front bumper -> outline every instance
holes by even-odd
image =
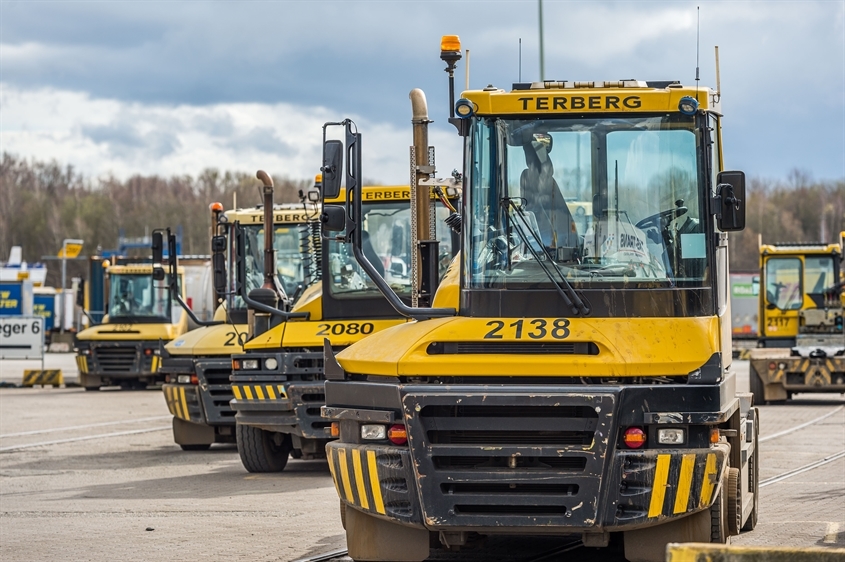
[[[228,356],[224,358],[201,358],[168,356],[164,358],[160,373],[169,377],[171,382],[163,386],[169,409],[174,416],[195,423],[216,426],[235,426],[235,413],[229,404],[233,397],[230,379],[231,373],[231,361]],[[196,375],[198,384],[178,384],[174,382],[179,375]]]
[[[159,341],[114,342],[100,341],[76,341],[77,355],[76,360],[80,373],[87,375],[96,376],[108,381],[134,380],[143,377],[156,380],[162,379],[158,372],[161,365],[161,358],[158,354]]]
[[[341,440],[327,444],[327,454],[338,496],[347,504],[372,515],[431,530],[472,531],[491,533],[503,531],[536,534],[631,530],[682,517],[710,506],[721,482],[730,448],[726,442],[709,445],[709,426],[724,422],[738,409],[738,400],[721,400],[722,394],[733,396],[733,378],[729,382],[710,386],[670,385],[639,387],[484,386],[392,385],[329,381],[327,413],[341,420]],[[686,447],[655,446],[639,450],[623,449],[617,438],[626,426],[687,427]],[[398,423],[405,423],[409,437],[407,446],[361,443],[349,420],[367,417],[373,422],[382,413]],[[385,410],[392,393],[399,408]],[[351,392],[343,392],[345,384],[359,387]],[[357,411],[357,399],[370,400]],[[691,410],[676,412],[681,405]]]
[[[285,353],[240,355],[232,358],[257,359],[262,367],[268,357],[276,358],[279,369],[272,371],[264,370],[234,371],[231,378],[234,398],[230,402],[237,423],[311,439],[327,439],[324,429],[331,424],[323,419],[320,411],[325,402],[324,380],[303,380],[304,379],[322,378],[322,352],[291,352]]]
[[[845,392],[845,356],[841,355],[820,357],[806,357],[786,356],[789,350],[771,350],[765,349],[752,352],[751,360],[754,369],[760,377],[764,385],[778,385],[791,392]]]

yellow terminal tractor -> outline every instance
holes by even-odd
[[[158,371],[161,364],[159,345],[161,341],[169,341],[185,333],[189,327],[188,316],[171,297],[168,288],[154,285],[152,277],[153,267],[151,263],[132,263],[118,257],[122,264],[112,265],[107,261],[102,262],[106,272],[106,313],[101,324],[86,329],[76,334],[74,344],[76,351],[80,385],[87,390],[98,390],[101,386],[118,385],[125,389],[143,388],[164,381],[164,376]],[[183,269],[176,270],[178,292],[184,300]]]
[[[843,311],[845,307],[842,270],[845,233],[841,233],[839,244],[809,244],[805,243],[766,245],[760,247],[759,347],[750,351],[750,385],[756,403],[779,402],[789,399],[794,393],[845,392],[845,332],[843,328]]]
[[[433,294],[430,245],[424,227],[416,237],[416,306],[405,307],[369,260],[358,232],[361,134],[346,120],[344,141],[324,141],[324,234],[344,230],[358,262],[400,313],[414,320],[374,334],[333,356],[327,349],[324,414],[340,437],[326,448],[346,530],[349,555],[356,561],[422,561],[436,548],[460,549],[484,535],[575,535],[588,547],[621,546],[628,561],[663,561],[667,542],[720,542],[756,524],[758,497],[757,415],[749,394],[737,394],[732,362],[727,232],[743,229],[745,218],[744,173],[722,171],[721,124],[717,91],[673,83],[626,80],[611,82],[546,81],[463,92],[449,120],[464,138],[464,174],[436,180],[427,145],[428,115],[422,90],[411,91],[414,131],[411,198],[423,202],[446,186],[463,183],[462,212],[450,215],[450,225],[461,230],[461,254]],[[446,36],[441,46],[453,99],[453,72],[462,52],[456,36]],[[567,201],[591,201],[592,222],[578,224]],[[326,203],[338,193],[342,166],[346,154],[346,207]],[[416,225],[427,225],[428,205],[416,205]]]
[[[324,403],[323,348],[326,341],[340,349],[406,320],[387,303],[373,281],[356,262],[347,245],[332,240],[322,246],[322,282],[307,289],[293,307],[290,320],[256,336],[245,345],[243,354],[233,356],[232,388],[234,395],[231,405],[236,414],[238,448],[244,467],[251,472],[283,471],[289,457],[310,459],[325,458],[324,445],[332,436],[324,431],[331,424],[322,418],[320,409]],[[380,277],[406,302],[410,302],[412,276],[410,191],[408,186],[368,186],[357,192],[361,197],[362,248]],[[458,240],[448,237],[438,250],[438,272],[444,271],[457,248]],[[444,194],[444,201],[457,201],[457,189]],[[444,210],[439,215],[441,232],[449,229],[441,223],[449,213]],[[342,190],[331,202],[337,204],[346,200]]]
[[[212,322],[198,322],[202,326],[168,343],[163,350],[160,372],[165,375],[163,394],[173,418],[173,439],[184,450],[206,450],[215,442],[235,442],[235,413],[228,404],[233,397],[231,387],[231,355],[242,351],[247,337],[248,328],[246,303],[239,294],[235,260],[235,229],[241,229],[245,243],[244,269],[247,291],[256,288],[262,283],[262,257],[264,230],[264,208],[260,206],[223,212],[223,205],[215,202],[211,207],[214,230],[211,239],[216,299],[219,304]],[[319,206],[303,197],[302,204],[273,205],[273,242],[276,255],[276,277],[284,292],[295,299],[309,285],[319,280]],[[169,244],[173,248],[175,236],[169,235]]]

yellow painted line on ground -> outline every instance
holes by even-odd
[[[369,509],[369,503],[364,483],[363,471],[361,459],[361,453],[359,449],[353,449],[353,468],[356,484],[361,506],[366,509]]]
[[[688,507],[691,484],[695,466],[696,454],[685,454],[682,458],[682,462],[680,472],[673,513],[676,514],[686,512]]]
[[[254,399],[251,388],[248,385],[243,387],[243,391],[245,395],[247,400],[252,400]]]
[[[344,491],[344,494],[348,502],[354,504],[354,498],[352,491],[345,449],[341,448],[337,449],[339,457],[339,462]]]
[[[233,393],[235,397],[238,401],[243,399],[240,388],[238,386],[234,385],[232,387]]]
[[[648,517],[655,517],[662,514],[665,497],[665,492],[671,459],[671,455],[658,455],[649,510]]]
[[[716,464],[716,455],[713,453],[707,453],[705,468],[702,481],[701,494],[699,503],[699,507],[706,507],[710,502],[714,486],[715,486]]]
[[[367,456],[369,471],[369,476],[372,493],[376,511],[380,514],[385,514],[385,510],[380,488],[375,451],[369,450],[367,452]]]
[[[256,385],[255,388],[255,392],[258,399],[259,400],[265,400],[265,398],[264,393],[262,388],[260,385]]]

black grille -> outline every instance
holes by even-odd
[[[501,515],[515,515],[526,516],[549,515],[559,516],[565,515],[567,510],[565,506],[555,506],[501,505],[486,505],[482,504],[474,505],[468,505],[456,504],[454,510],[456,514],[478,514]]]
[[[427,349],[428,355],[450,354],[551,354],[574,355],[598,355],[599,351],[597,345],[591,342],[501,342],[432,342]]]
[[[127,373],[135,371],[136,360],[138,355],[136,346],[128,346],[110,347],[93,347],[93,356],[99,369],[104,372],[114,372]]]
[[[561,445],[589,445],[593,440],[593,431],[580,432],[566,431],[465,431],[455,430],[451,431],[431,430],[426,433],[431,444],[501,445],[517,445],[521,446],[548,445],[552,446]]]
[[[455,484],[443,483],[441,486],[441,492],[448,494],[478,494],[482,495],[499,494],[534,494],[568,496],[572,496],[578,494],[578,486],[574,484],[533,484],[511,483],[487,484],[465,483],[459,483]]]
[[[614,410],[616,389],[600,393],[583,393],[574,389],[568,392],[513,385],[455,385],[443,390],[411,385],[403,398],[412,453],[420,478],[424,515],[450,525],[491,526],[507,523],[539,527],[555,526],[572,527],[591,525],[598,513],[591,499],[598,494],[604,463]]]
[[[225,367],[218,362],[214,364],[208,362],[198,362],[197,367],[198,371],[202,370],[202,374],[205,384],[204,390],[200,390],[209,423],[216,423],[229,424],[234,423],[235,412],[231,408],[229,403],[234,397],[231,388],[230,376],[232,372],[230,363],[225,361]]]
[[[551,470],[581,472],[585,469],[587,459],[583,457],[526,457],[520,456],[515,458],[500,456],[433,456],[434,467],[439,470],[450,469],[473,470],[473,469],[489,471],[491,470],[508,471],[514,468],[523,469],[534,469],[538,471]]]

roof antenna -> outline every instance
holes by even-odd
[[[699,56],[700,34],[700,6],[697,6],[697,27],[696,50],[696,71],[695,75],[696,87],[696,101],[698,101],[699,89],[699,82],[700,78],[699,73]]]
[[[714,98],[714,102],[719,102],[721,97],[720,76],[719,53],[719,49],[718,44],[715,48],[715,54],[716,86],[716,92]]]
[[[518,82],[520,83],[522,82],[521,78],[522,60],[522,45],[521,36],[519,39],[519,63],[518,70],[519,68],[518,76],[519,74]]]

